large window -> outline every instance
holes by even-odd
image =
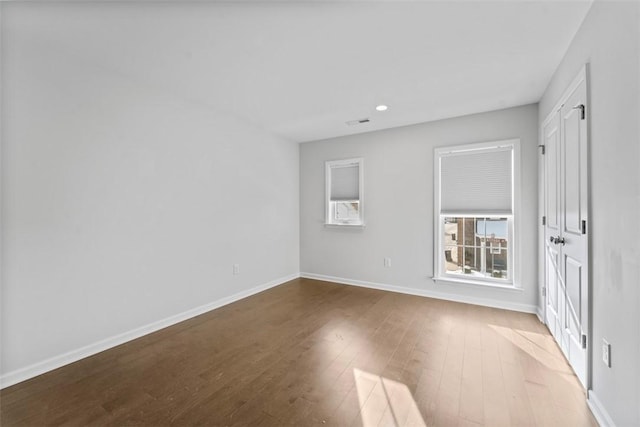
[[[436,221],[435,277],[439,279],[505,286],[514,286],[515,247],[514,234],[515,211],[514,192],[516,178],[515,167],[519,140],[497,142],[437,148],[435,152],[435,209]]]
[[[363,180],[363,158],[340,160],[326,162],[326,223],[330,225],[355,225],[360,226],[364,225]]]

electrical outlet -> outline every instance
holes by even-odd
[[[240,265],[238,264],[233,264],[233,275],[239,275],[240,273]]]
[[[384,266],[387,267],[391,267],[391,259],[392,258],[386,257],[384,259]]]
[[[604,363],[607,367],[611,367],[611,360],[610,355],[611,357],[611,346],[607,341],[603,339],[602,350],[602,359]]]

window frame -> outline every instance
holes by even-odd
[[[351,227],[364,227],[365,224],[364,219],[364,158],[354,158],[325,161],[325,226]],[[332,172],[332,168],[342,167],[346,167],[352,165],[358,165],[358,199],[348,200],[342,200],[339,202],[358,202],[358,219],[346,220],[341,221],[335,220],[333,213],[333,204],[339,201],[331,201]]]
[[[519,260],[520,248],[518,225],[519,225],[520,163],[520,139],[515,139],[504,140],[436,147],[434,153],[434,233],[433,280],[437,282],[449,282],[521,290],[520,281],[520,264]],[[512,151],[512,206],[510,215],[503,212],[478,212],[468,211],[464,212],[448,211],[443,213],[441,209],[441,158],[447,155],[467,152],[471,153],[481,151],[486,152],[503,150],[509,147]],[[462,218],[507,218],[508,230],[507,243],[507,280],[490,277],[469,277],[464,274],[451,273],[446,271],[445,262],[444,220],[451,217]],[[490,250],[488,244],[485,249]]]

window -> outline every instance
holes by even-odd
[[[326,162],[326,224],[335,225],[355,225],[360,226],[364,225],[363,214],[363,159],[359,158],[355,159],[339,160]]]
[[[460,281],[501,286],[514,286],[514,245],[514,227],[515,215],[514,190],[516,183],[516,170],[519,140],[436,148],[435,153],[435,242],[436,247],[434,265],[436,279]]]

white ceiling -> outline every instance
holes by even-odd
[[[301,142],[399,126],[537,102],[591,5],[591,1],[475,1],[383,2],[351,1],[331,2],[278,2],[114,3],[20,4],[33,16],[29,28],[20,28],[48,45],[117,72],[241,118],[294,141]],[[349,128],[345,121],[370,117],[369,123]],[[374,107],[381,102],[390,106],[386,113],[375,112]]]

